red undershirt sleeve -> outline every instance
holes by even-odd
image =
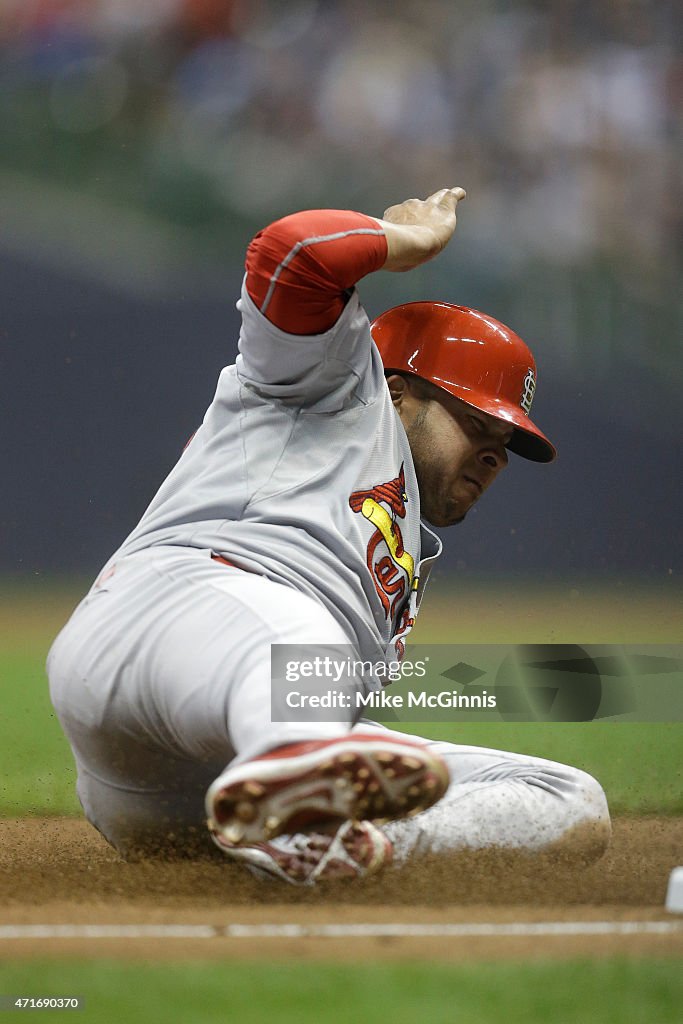
[[[246,285],[249,296],[262,313],[281,330],[290,334],[311,335],[321,334],[332,326],[342,313],[348,297],[348,292],[361,278],[383,266],[387,256],[387,242],[381,227],[370,217],[355,212],[331,210],[314,210],[293,214],[272,224],[257,234],[248,248],[246,259]]]

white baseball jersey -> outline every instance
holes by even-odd
[[[333,328],[317,336],[289,335],[278,329],[257,309],[244,286],[239,304],[242,320],[237,361],[222,371],[214,398],[200,427],[136,527],[111,561],[153,545],[172,545],[208,549],[247,569],[310,595],[330,611],[366,659],[402,656],[402,640],[411,628],[430,568],[442,549],[440,540],[421,523],[418,487],[408,441],[386,385],[381,358],[371,338],[368,320],[355,291]]]

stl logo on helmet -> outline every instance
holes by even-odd
[[[359,513],[376,527],[367,545],[366,562],[387,618],[394,616],[397,608],[413,580],[414,559],[404,548],[401,530],[396,518],[404,518],[406,514],[405,474],[403,464],[398,476],[387,482],[366,490],[355,491],[349,498],[349,504],[354,513]]]
[[[525,413],[528,415],[530,411],[536,387],[536,379],[533,371],[530,367],[523,382],[523,392],[521,397],[520,404]]]

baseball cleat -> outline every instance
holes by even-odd
[[[256,877],[275,878],[297,886],[312,886],[317,883],[347,879],[359,879],[375,874],[391,861],[393,852],[390,840],[377,828],[369,822],[356,822],[346,821],[331,835],[314,833],[280,836],[272,841],[246,846],[235,846],[225,842],[220,833],[212,831],[212,837],[216,845],[230,858],[244,864]]]
[[[372,734],[355,734],[335,739],[289,744],[253,760],[228,769],[211,784],[206,796],[206,811],[210,830],[221,837],[223,845],[236,846],[267,842],[282,834],[293,835],[300,832],[331,833],[344,821],[372,821],[379,823],[420,813],[438,801],[445,793],[449,783],[449,773],[445,761],[427,747],[409,740]]]

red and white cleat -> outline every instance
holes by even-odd
[[[355,822],[347,821],[332,835],[314,833],[281,836],[271,841],[247,846],[226,845],[219,833],[212,832],[213,841],[229,858],[245,864],[256,877],[275,878],[297,886],[312,886],[321,882],[360,879],[375,874],[391,861],[393,852],[390,840],[377,828],[369,822]]]
[[[449,773],[445,762],[427,747],[410,740],[375,734],[351,734],[332,740],[297,743],[281,747],[261,757],[228,769],[211,784],[206,796],[206,810],[210,831],[220,837],[222,846],[245,846],[269,841],[280,835],[294,835],[301,832],[329,833],[346,821],[372,821],[379,823],[420,813],[440,799],[449,787]]]

